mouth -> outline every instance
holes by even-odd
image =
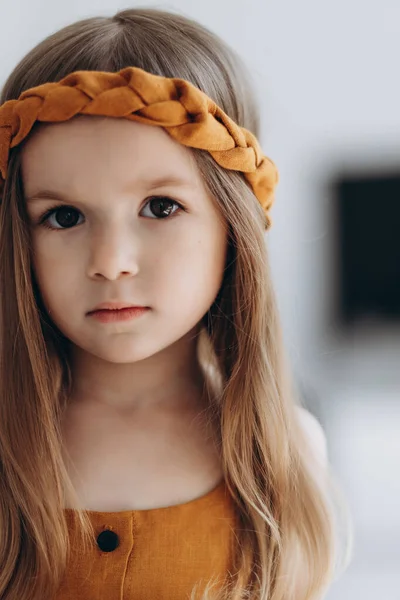
[[[132,305],[129,303],[121,301],[113,301],[111,302],[104,302],[100,304],[88,313],[89,314],[102,310],[113,310],[128,309],[126,308],[133,309],[139,309],[150,308],[142,305]]]
[[[128,307],[117,309],[100,309],[91,311],[88,315],[103,323],[122,321],[130,320],[141,316],[151,309],[147,307],[130,306],[132,307]]]

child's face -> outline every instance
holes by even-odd
[[[124,119],[80,116],[64,123],[38,125],[22,149],[22,175],[34,249],[33,266],[43,300],[51,319],[71,342],[83,350],[110,362],[127,363],[146,358],[174,343],[196,326],[214,301],[222,282],[227,246],[226,229],[206,191],[190,151],[170,137],[161,127],[146,125]],[[125,301],[131,304],[148,306],[152,309],[138,319],[103,324],[86,314],[105,301]],[[53,230],[39,224],[41,216],[56,205],[74,208],[55,211],[46,222]],[[155,179],[177,177],[186,183],[153,184]],[[47,199],[29,199],[44,190],[49,191]],[[155,200],[155,196],[164,198],[164,207]],[[182,204],[185,210],[179,208],[172,201]]]

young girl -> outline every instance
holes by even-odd
[[[333,498],[336,492],[326,455],[326,440],[319,424],[295,399],[285,367],[278,316],[270,280],[264,238],[278,176],[274,163],[261,153],[257,109],[243,65],[231,49],[204,27],[187,18],[158,10],[134,10],[77,22],[53,34],[28,53],[7,79],[0,100],[0,170],[2,187],[0,217],[1,332],[0,477],[0,595],[3,600],[123,600],[208,598],[274,600],[320,600],[334,577],[340,551]]]

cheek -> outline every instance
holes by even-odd
[[[73,269],[71,263],[67,258],[55,260],[54,256],[50,251],[42,252],[37,248],[32,259],[32,266],[37,284],[45,307],[49,313],[56,313],[65,306],[71,305],[71,297],[77,300],[76,291],[76,274]]]
[[[194,310],[200,319],[214,301],[222,284],[226,260],[227,245],[224,238],[211,238],[188,242],[182,251],[174,253],[173,259],[166,264],[166,269],[159,273],[158,278],[159,283],[167,294],[169,301],[184,310]]]

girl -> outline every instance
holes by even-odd
[[[324,433],[316,420],[296,402],[285,367],[277,310],[270,280],[264,240],[277,174],[274,164],[260,153],[258,113],[240,58],[215,35],[190,19],[158,10],[131,9],[109,18],[90,18],[73,24],[46,38],[21,61],[5,82],[0,100],[0,167],[3,185],[0,218],[1,336],[0,501],[0,597],[5,600],[84,600],[204,599],[311,600],[321,598],[332,580],[340,552]]]

